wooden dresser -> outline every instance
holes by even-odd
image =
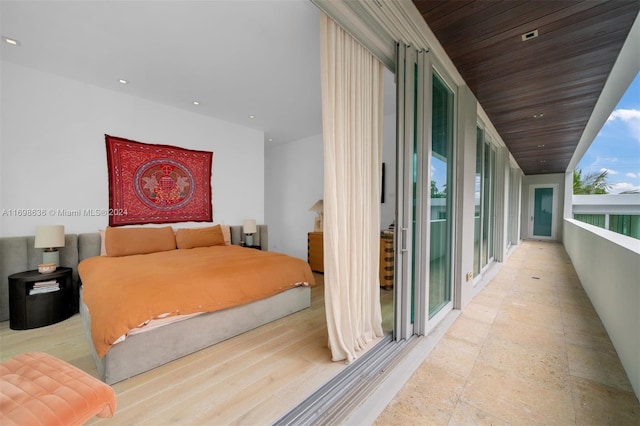
[[[394,280],[394,242],[393,237],[380,237],[380,252],[379,271],[380,287],[387,289],[393,288]]]
[[[386,289],[392,288],[394,280],[394,246],[392,237],[380,237],[380,261],[379,272],[380,286]],[[323,256],[323,232],[308,232],[308,262],[312,271],[324,273]]]
[[[323,262],[323,232],[308,232],[308,262],[312,271],[324,273]]]

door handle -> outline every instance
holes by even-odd
[[[407,236],[408,228],[403,227],[402,229],[401,227],[402,237],[402,243],[401,252],[406,252],[408,251],[407,246]]]

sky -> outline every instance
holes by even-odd
[[[632,190],[640,191],[640,73],[638,73],[629,87],[579,163],[577,168],[582,170],[583,177],[590,172],[598,173],[604,170],[608,170],[607,181],[611,185],[609,193],[614,194]]]

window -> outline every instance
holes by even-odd
[[[615,232],[638,239],[640,239],[640,216],[636,215],[610,215],[609,224],[609,229]]]
[[[600,227],[601,228],[605,228],[605,214],[574,214],[574,219],[585,223]]]

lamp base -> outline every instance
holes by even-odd
[[[53,263],[57,266],[59,266],[59,251],[55,249],[51,250],[47,250],[43,251],[43,263]]]
[[[323,230],[323,219],[322,215],[317,215],[314,222],[314,232],[322,232]]]
[[[245,234],[245,245],[248,246],[252,246],[253,244],[253,235],[251,234]]]

